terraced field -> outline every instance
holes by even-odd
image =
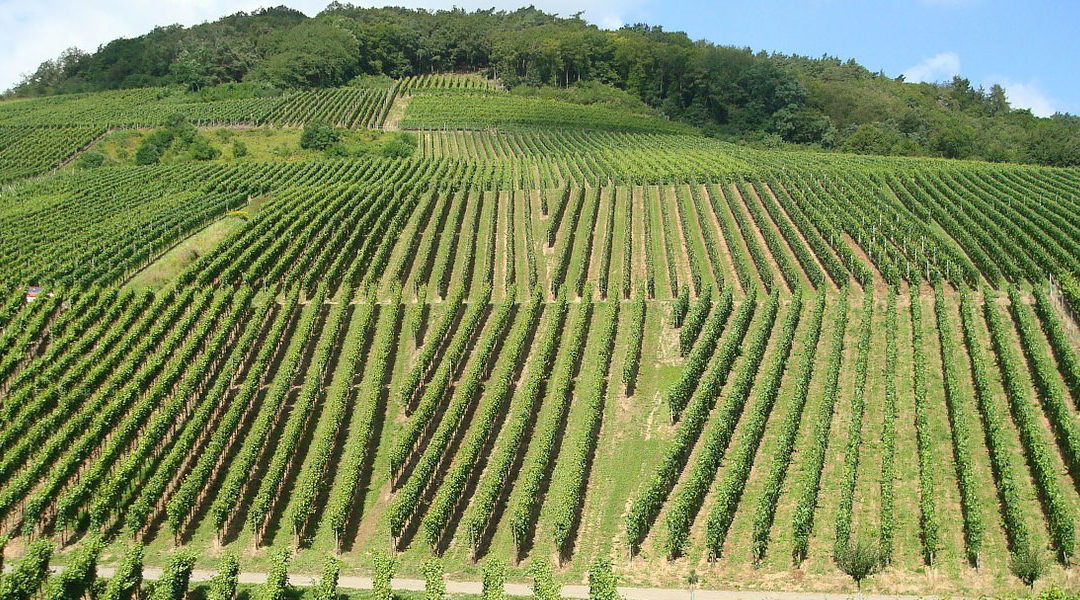
[[[266,570],[274,549],[295,548],[293,570],[315,573],[327,553],[339,553],[347,572],[368,573],[376,550],[398,552],[400,573],[415,574],[433,553],[457,579],[476,579],[484,556],[510,560],[516,580],[537,560],[551,560],[561,581],[579,582],[596,556],[610,557],[624,583],[678,588],[693,568],[705,587],[848,591],[835,559],[858,539],[876,545],[886,566],[864,588],[890,592],[968,594],[1024,590],[1009,564],[1035,554],[1049,563],[1044,580],[1074,585],[1080,493],[1080,340],[1073,313],[1080,308],[1080,171],[1022,166],[757,150],[709,139],[658,117],[519,98],[474,75],[404,80],[388,90],[340,89],[193,107],[141,90],[0,104],[0,265],[7,291],[0,306],[0,518],[12,558],[33,538],[53,539],[62,563],[103,535],[105,563],[136,539],[144,543],[147,565],[160,565],[184,546],[211,569],[225,552],[239,552],[244,570]],[[178,110],[205,124],[296,126],[317,118],[344,127],[380,127],[396,105],[405,111],[397,127],[418,129],[415,155],[246,163],[221,160],[140,167],[54,168],[107,129],[157,124]],[[219,241],[190,256],[164,285],[141,287],[136,276],[182,241],[223,218],[244,219]],[[45,288],[33,303],[23,299],[27,284]]]

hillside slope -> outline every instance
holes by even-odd
[[[719,138],[774,146],[786,143],[868,154],[968,158],[1062,166],[1080,166],[1080,121],[1069,114],[1037,119],[1030,111],[1010,109],[1003,87],[974,88],[969,80],[958,76],[939,84],[914,84],[873,72],[852,60],[784,55],[691,40],[686,34],[643,23],[606,32],[576,16],[564,18],[528,7],[513,11],[432,11],[398,8],[362,8],[334,2],[313,18],[283,6],[227,16],[195,27],[163,26],[136,38],[115,40],[90,53],[72,49],[43,64],[6,95],[18,97],[174,85],[214,95],[213,86],[243,81],[280,90],[323,88],[444,71],[481,72],[500,79],[517,93],[570,96],[586,103],[635,100]]]
[[[213,568],[227,551],[239,554],[245,571],[266,572],[280,548],[294,550],[293,570],[316,573],[329,553],[340,553],[346,574],[369,574],[374,552],[395,551],[401,574],[414,577],[432,554],[458,579],[477,579],[485,556],[508,561],[515,581],[536,561],[551,560],[561,582],[582,582],[594,558],[610,558],[624,583],[679,588],[693,569],[707,588],[848,592],[852,585],[838,565],[852,542],[871,543],[884,567],[863,588],[882,592],[979,596],[1024,591],[1010,566],[1030,556],[1045,562],[1040,585],[1070,583],[1080,502],[1080,437],[1076,265],[1080,264],[1080,170],[966,161],[755,149],[709,138],[654,113],[517,96],[476,75],[438,75],[395,81],[390,87],[346,88],[200,103],[165,89],[127,90],[1,103],[0,127],[10,131],[0,204],[0,402],[0,523],[13,561],[34,537],[58,542],[57,563],[73,562],[100,532],[110,563],[135,539],[144,542],[147,566],[162,566],[181,547],[196,551],[199,568]],[[57,150],[41,160],[21,159],[43,145]],[[377,130],[397,110],[399,131]]]

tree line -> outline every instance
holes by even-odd
[[[480,71],[500,79],[516,93],[552,96],[585,104],[647,105],[714,136],[771,147],[798,144],[857,153],[965,158],[1069,166],[1080,164],[1080,118],[1066,114],[1040,119],[1027,110],[1011,109],[1003,87],[977,88],[961,76],[936,84],[913,84],[872,72],[852,60],[774,54],[690,39],[686,34],[640,23],[606,31],[585,21],[582,12],[565,18],[529,7],[513,11],[364,8],[333,2],[313,18],[283,6],[238,13],[188,28],[177,25],[158,27],[143,36],[114,40],[89,53],[73,48],[42,64],[4,95],[18,97],[179,84],[198,95],[221,96],[219,84],[252,82],[228,93],[266,94],[285,89],[306,89],[356,84],[370,87],[388,84],[388,78],[447,71]]]

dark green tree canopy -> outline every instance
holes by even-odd
[[[563,99],[582,103],[640,101],[672,117],[728,139],[771,144],[781,141],[852,152],[939,156],[1061,165],[1080,165],[1080,125],[1072,116],[1044,119],[1010,108],[1004,88],[997,84],[986,90],[959,76],[943,84],[911,84],[871,72],[852,60],[766,53],[690,39],[686,34],[640,23],[609,31],[589,24],[578,15],[561,17],[529,7],[513,11],[368,8],[333,2],[314,18],[283,6],[238,13],[192,27],[164,26],[136,38],[114,40],[90,54],[72,48],[37,69],[6,95],[28,96],[178,84],[200,94],[220,86],[235,94],[327,87],[434,72],[481,71],[501,79],[509,88],[553,95],[565,89]],[[228,88],[241,82],[249,88]]]

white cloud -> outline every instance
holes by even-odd
[[[625,23],[621,17],[613,14],[609,14],[601,18],[596,24],[603,29],[612,30],[617,30],[624,26]]]
[[[170,1],[150,0],[99,0],[93,3],[82,0],[0,0],[0,64],[0,91],[16,84],[23,74],[33,72],[42,61],[58,56],[64,49],[73,46],[93,52],[98,46],[118,37],[134,37],[150,31],[155,26],[178,23],[189,26],[230,14],[283,3],[313,16],[323,9],[330,0],[191,0]],[[582,2],[578,0],[535,0],[536,8],[566,16],[584,10],[584,18],[605,28],[616,28],[631,19],[647,0],[598,0]],[[492,8],[514,10],[530,3],[519,0],[417,0],[366,2],[361,1],[353,4],[368,6],[391,4],[416,8],[447,9],[457,6],[468,10]]]
[[[909,68],[903,72],[905,80],[911,82],[938,82],[949,79],[960,72],[960,58],[955,52],[943,52],[929,58]]]
[[[1035,116],[1048,117],[1058,111],[1055,107],[1058,103],[1039,88],[1037,83],[1030,81],[1025,83],[1012,80],[1006,77],[995,77],[992,81],[999,83],[1005,89],[1007,98],[1012,108],[1019,109],[1030,109]]]
[[[109,2],[83,2],[76,0],[61,0],[50,2],[36,2],[20,0],[0,0],[0,28],[5,34],[0,41],[0,89],[5,89],[16,83],[22,74],[34,71],[42,61],[55,57],[68,47],[75,46],[87,51],[95,51],[98,46],[118,37],[134,37],[147,32],[156,26],[178,23],[189,26],[242,10],[252,10],[268,3],[257,0],[189,0],[182,2],[155,2],[140,0],[113,0]],[[311,0],[289,1],[298,9],[313,14],[325,4]]]

